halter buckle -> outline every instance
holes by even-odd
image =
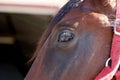
[[[120,37],[120,32],[117,31],[117,24],[119,24],[120,25],[120,19],[116,19],[114,23],[114,34],[119,35]],[[119,26],[119,27],[120,27],[120,26]]]
[[[105,64],[105,67],[108,67],[109,65],[109,61],[110,63],[111,58],[108,58]]]

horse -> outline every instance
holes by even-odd
[[[116,7],[116,1],[114,0],[71,0],[64,6],[63,6],[56,16],[54,18],[47,29],[45,31],[41,38],[40,42],[31,60],[30,61],[34,60],[33,64],[26,77],[25,76],[25,80],[94,80],[95,78],[101,71],[105,66],[106,60],[110,57],[110,53],[112,44],[113,32],[113,23],[115,19]],[[113,80],[117,80],[114,77]]]

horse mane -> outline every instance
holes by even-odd
[[[44,32],[42,36],[41,37],[36,50],[32,57],[31,58],[28,62],[29,63],[33,61],[34,61],[34,60],[42,47],[45,41],[46,41],[50,34],[55,25],[56,24],[63,18],[65,14],[69,12],[71,8],[75,7],[75,6],[80,4],[83,0],[70,0],[70,1],[66,3],[67,4],[63,6],[53,19],[49,26],[47,28]]]

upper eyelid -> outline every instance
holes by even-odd
[[[76,22],[68,22],[66,21],[66,22],[61,22],[57,24],[57,26],[55,27],[60,28],[60,27],[71,28],[72,29],[78,30],[78,28],[75,26]],[[79,25],[79,24],[77,26]],[[78,23],[78,22],[77,23]]]
[[[63,23],[65,24],[61,23],[57,25],[59,26],[57,27],[62,27],[60,26],[64,27],[62,26],[67,27],[71,27],[73,25],[69,24],[67,24]]]
[[[62,22],[58,23],[58,26],[71,26],[72,28],[73,22],[71,21],[65,20],[67,21],[60,21]]]

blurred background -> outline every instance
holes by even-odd
[[[68,0],[0,0],[0,80],[24,80],[24,78],[28,71],[31,65],[32,64],[27,64],[27,62],[33,54],[35,50],[39,40],[43,32],[49,24],[51,20],[56,14],[59,10]]]

